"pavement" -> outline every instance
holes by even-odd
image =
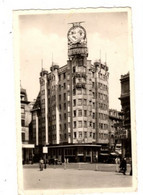
[[[107,188],[132,187],[132,176],[129,175],[129,168],[125,176],[124,174],[115,172],[115,164],[97,164],[95,167],[95,164],[81,163],[69,163],[66,167],[63,165],[48,165],[46,169],[42,169],[44,170],[40,172],[38,164],[28,165],[24,165],[23,167],[24,185],[24,189],[27,190],[37,190],[44,189],[42,190],[61,189],[74,189],[101,188]]]

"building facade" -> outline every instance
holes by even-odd
[[[28,163],[31,161],[32,161],[33,156],[34,144],[32,144],[30,139],[30,135],[31,131],[30,133],[31,123],[32,119],[31,110],[33,106],[33,103],[29,102],[27,96],[26,90],[22,88],[21,89],[21,94],[20,92],[21,100],[21,125],[22,131],[21,129],[22,145],[22,158],[23,164]]]
[[[91,61],[87,59],[88,53],[86,31],[79,23],[73,23],[73,26],[69,30],[67,34],[68,42],[68,57],[67,64],[61,67],[54,63],[53,62],[49,72],[43,69],[40,73],[40,91],[32,111],[32,120],[33,142],[37,147],[37,153],[42,153],[43,146],[48,146],[48,153],[46,154],[46,158],[58,158],[62,160],[67,157],[71,161],[88,161],[93,162],[98,159],[99,151],[102,146],[105,147],[109,144],[109,98],[108,81],[109,75],[106,63],[102,64],[100,60],[92,64]]]
[[[121,152],[122,144],[120,135],[120,131],[123,125],[123,117],[121,111],[118,111],[114,109],[109,109],[109,148],[111,152],[115,152],[114,151],[120,154],[121,154],[122,150]]]
[[[123,121],[122,134],[122,143],[123,147],[122,150],[122,155],[127,157],[131,157],[131,127],[130,110],[130,76],[128,72],[127,74],[123,75],[121,75],[121,80],[120,78],[121,86],[121,95],[119,99],[120,99],[122,108]]]

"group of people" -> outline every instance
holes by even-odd
[[[119,172],[124,174],[125,175],[126,175],[127,167],[127,162],[125,156],[120,162],[120,158],[118,156],[115,160],[116,166],[116,172]],[[131,167],[130,171],[130,175],[132,175],[132,163],[130,163]]]

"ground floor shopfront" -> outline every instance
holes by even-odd
[[[34,149],[35,145],[34,147],[34,144],[22,144],[22,163],[25,164],[29,164],[33,163]]]
[[[42,157],[48,159],[46,160],[53,159],[57,159],[61,161],[61,162],[65,162],[65,160],[69,162],[89,162],[93,163],[94,162],[98,162],[98,158],[100,151],[101,145],[89,144],[69,144],[67,145],[57,145],[47,146],[48,148],[47,153],[43,153],[42,148],[42,147],[37,148],[35,151],[35,158],[39,152],[39,157]],[[37,161],[37,158],[36,159]]]

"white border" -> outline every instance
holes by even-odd
[[[137,132],[137,151],[138,161],[137,159],[138,167],[138,193],[143,193],[143,183],[142,174],[143,159],[142,154],[143,148],[142,141],[143,133],[142,128],[143,124],[142,115],[141,109],[143,105],[142,101],[143,97],[142,86],[143,81],[142,70],[143,62],[142,64],[143,41],[142,37],[143,33],[143,21],[142,23],[143,14],[142,10],[143,8],[143,4],[142,0],[131,1],[131,0],[125,1],[127,0],[117,1],[113,0],[106,1],[99,0],[94,1],[86,0],[76,0],[75,2],[70,0],[66,1],[55,0],[49,1],[43,0],[39,1],[35,0],[28,1],[30,0],[20,1],[17,0],[11,1],[4,2],[6,1],[0,2],[1,6],[0,11],[1,17],[0,16],[1,34],[1,43],[0,47],[1,55],[1,75],[0,79],[1,87],[1,94],[0,99],[1,105],[0,109],[1,123],[1,139],[0,143],[1,153],[1,159],[4,159],[5,163],[3,165],[3,160],[1,160],[1,165],[2,171],[0,175],[0,188],[1,194],[17,194],[16,165],[16,146],[15,125],[15,100],[14,85],[13,81],[14,79],[13,64],[12,41],[12,22],[12,10],[17,9],[40,9],[63,8],[69,8],[73,7],[77,8],[82,7],[109,7],[128,6],[132,8],[133,18],[133,32],[134,54],[135,75],[136,107],[136,114],[137,120],[136,124]]]

